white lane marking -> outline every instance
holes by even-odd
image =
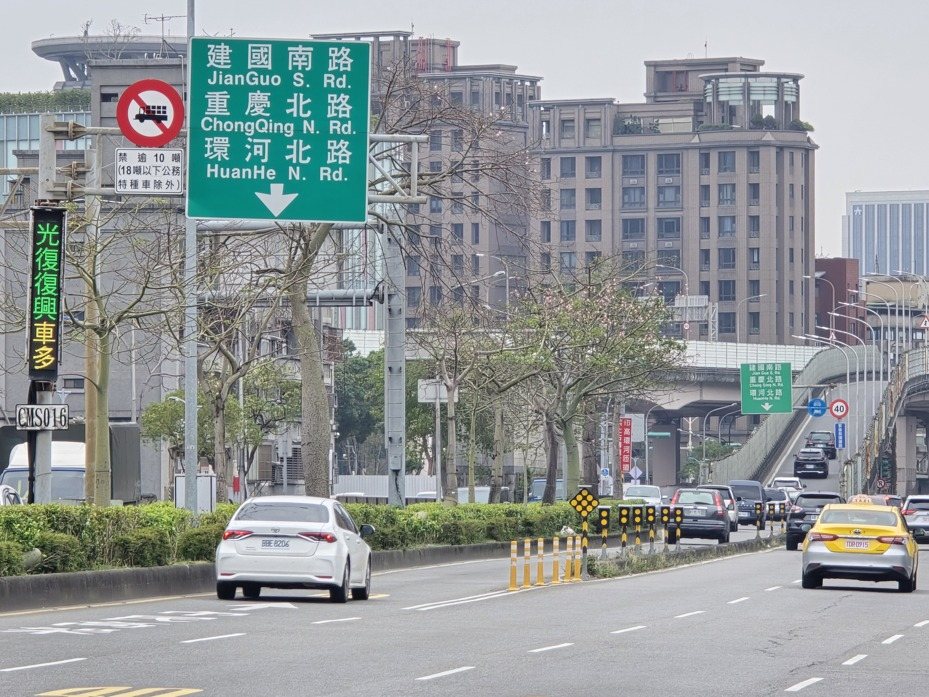
[[[402,608],[405,610],[417,610],[421,608],[447,603],[476,599],[479,599],[499,595],[506,592],[504,591],[494,591],[481,594],[456,598],[447,600],[440,600]]]
[[[83,661],[87,660],[87,658],[72,658],[74,659],[69,659],[51,662],[36,664],[0,669],[0,672],[11,672],[36,668],[47,667]]]
[[[929,620],[924,620],[912,625],[915,627],[920,628],[929,624]]]
[[[707,611],[701,610],[697,610],[699,611],[694,611],[675,616],[676,619],[685,618],[696,615],[705,613]]]
[[[454,669],[416,678],[416,680],[421,681],[429,680],[450,675],[467,671],[474,669],[474,666],[465,666],[458,668]]]
[[[532,653],[539,653],[562,648],[569,647],[574,645],[574,643],[563,643],[561,644],[548,646],[530,650],[527,652]]]
[[[779,589],[783,587],[779,585],[775,585],[777,586],[773,586],[765,589],[763,589],[767,592],[773,591]]]
[[[340,618],[324,620],[316,621],[310,623],[316,625],[331,623],[346,622],[362,619],[359,617],[347,617],[345,618]]]
[[[785,692],[798,692],[811,685],[823,680],[823,678],[816,677],[818,678],[811,678],[796,684],[786,689]]]
[[[842,663],[842,665],[849,666],[856,664],[868,656],[865,654],[859,654],[849,659]]]
[[[218,640],[219,639],[231,638],[245,635],[245,633],[232,633],[234,634],[221,635],[181,641],[180,643],[186,644],[195,643],[206,641]]]
[[[639,626],[634,626],[610,632],[612,634],[620,634],[635,631],[646,628],[646,626],[642,625],[637,625]]]
[[[793,584],[797,584],[801,583],[801,581],[800,579],[790,582]]]
[[[503,597],[513,597],[517,592],[508,592],[504,591],[496,594],[469,599],[464,599],[460,600],[443,602],[417,608],[421,612],[450,607]]]
[[[750,597],[746,596],[745,597],[741,597],[727,602],[727,604],[735,604],[743,602],[749,599],[749,598]]]
[[[881,642],[883,644],[891,644],[903,637],[904,635],[900,634],[896,634],[888,638]]]

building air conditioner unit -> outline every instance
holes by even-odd
[[[630,184],[635,185],[639,182],[638,181],[636,178],[633,178],[629,180],[629,182]]]
[[[629,248],[633,249],[637,249],[638,247],[638,243],[629,243]]]
[[[672,184],[674,180],[673,179],[672,177],[667,177],[664,179],[664,183],[667,184]]]

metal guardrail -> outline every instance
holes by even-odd
[[[791,442],[790,436],[794,434],[805,415],[803,408],[808,398],[808,390],[796,389],[793,401],[794,410],[790,413],[772,414],[767,417],[736,452],[711,464],[712,473],[709,477],[710,481],[717,483],[725,483],[733,479],[755,479],[765,481],[771,469],[783,457],[783,452]],[[837,349],[822,349],[815,354],[800,372],[794,374],[794,383],[801,385],[818,385],[827,380],[844,379],[846,374],[846,362],[843,353]],[[863,370],[866,363],[860,359],[866,357],[873,358],[876,351],[870,347],[853,347]]]

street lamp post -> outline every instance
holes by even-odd
[[[803,275],[803,278],[813,280],[814,284],[814,288],[817,281],[821,280],[829,284],[832,290],[832,300],[829,306],[833,308],[837,305],[837,295],[835,285],[825,277],[818,278],[814,275]],[[830,318],[830,331],[833,327],[832,317]]]
[[[900,352],[900,343],[899,339],[900,323],[900,297],[897,291],[896,287],[884,281],[868,280],[876,285],[882,285],[891,289],[895,297],[894,312],[894,342],[895,346],[894,357],[894,365],[899,364]],[[887,277],[879,274],[872,274],[864,274],[868,277],[876,276]],[[889,316],[888,318],[888,331],[889,329]],[[888,351],[889,349],[889,340],[888,342]],[[889,311],[889,302],[888,305],[888,313]]]
[[[864,425],[867,420],[859,398],[860,366],[858,360],[858,354],[854,352],[854,346],[848,343],[836,341],[842,343],[850,349],[855,354],[856,370],[855,401],[856,404],[854,420],[856,425],[856,435],[860,438]],[[834,330],[840,333],[853,337],[863,346],[867,346],[866,342],[858,335],[851,332],[840,330]],[[864,395],[867,402],[867,380],[865,384]],[[867,354],[865,357],[865,371],[867,374]]]
[[[899,282],[901,289],[901,307],[904,312],[904,347],[906,351],[912,350],[912,328],[910,311],[912,296],[912,285],[908,289],[904,282],[903,276],[915,275],[905,271],[895,270],[891,272],[890,277]]]
[[[676,266],[663,264],[655,264],[656,269],[661,268],[677,271],[681,273],[684,277],[684,291],[683,295],[687,298],[689,294],[689,275],[681,268]],[[685,300],[685,314],[684,323],[689,325],[689,301]],[[687,339],[689,335],[689,327],[684,334],[684,338]]]
[[[707,474],[706,451],[706,439],[707,423],[710,415],[718,411],[724,410],[738,405],[738,402],[733,402],[709,411],[704,417],[702,430],[703,438],[702,450],[701,469],[698,484],[706,483],[705,482]]]
[[[505,300],[506,316],[509,320],[510,288],[510,276],[508,263],[501,257],[496,255],[483,253],[476,253],[475,256],[480,257],[489,257],[498,260],[504,268],[503,267],[503,272],[505,275]],[[491,277],[497,276],[499,272],[492,275]]]
[[[739,333],[740,324],[739,320],[740,316],[740,309],[742,304],[748,301],[754,300],[766,297],[766,293],[755,295],[744,298],[737,303],[735,315],[736,343],[739,343],[739,339],[740,331]]]
[[[649,461],[650,457],[649,448],[649,417],[652,411],[661,405],[656,404],[647,410],[644,420],[644,444],[645,452],[644,456],[645,472],[645,477],[646,483],[650,483],[650,478]]]
[[[861,307],[865,312],[870,313],[876,316],[880,324],[880,335],[877,335],[870,323],[856,317],[850,318],[863,323],[872,331],[872,339],[878,351],[878,358],[882,352],[881,344],[886,336],[886,331],[883,317],[877,312],[869,308],[865,305],[859,305],[852,303],[841,303],[851,307]],[[886,368],[888,379],[890,372],[890,352],[888,346],[887,357],[887,368]],[[852,292],[861,295],[868,295],[864,291],[850,290]],[[882,366],[882,372],[883,374],[883,364]],[[889,302],[887,306],[889,309]]]

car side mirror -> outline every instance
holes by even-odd
[[[376,530],[374,526],[369,524],[361,525],[359,534],[363,538],[370,536],[374,534]]]

